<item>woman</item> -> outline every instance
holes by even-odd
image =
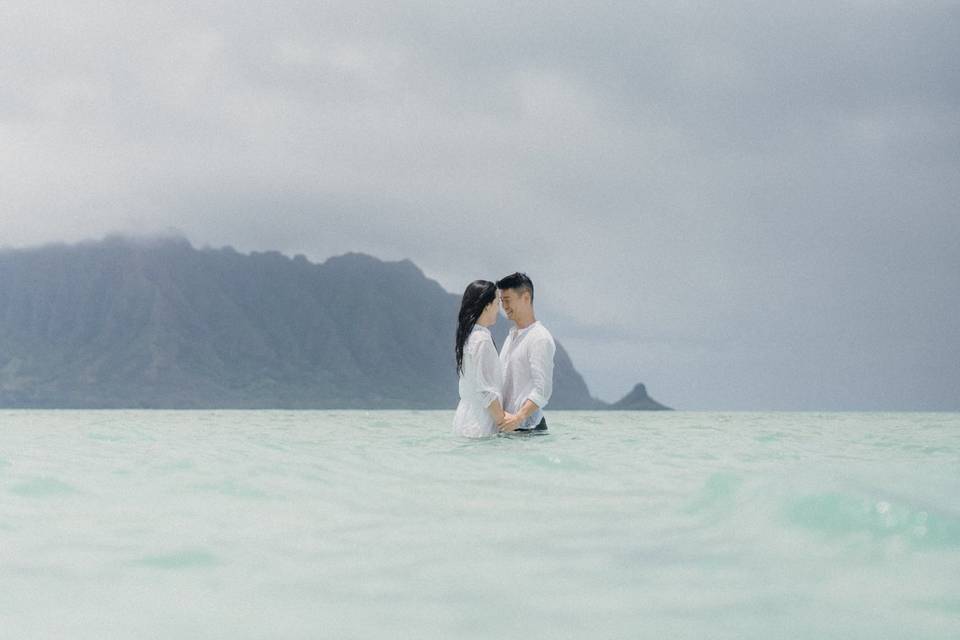
[[[454,433],[465,437],[480,437],[496,435],[500,425],[507,416],[502,407],[502,368],[489,328],[496,322],[499,309],[495,283],[478,279],[469,284],[464,292],[458,318],[455,349],[460,399],[454,419]]]

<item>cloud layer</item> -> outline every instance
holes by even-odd
[[[960,409],[960,215],[960,53],[956,38],[960,15],[956,3],[805,3],[796,7],[733,3],[529,3],[517,8],[427,3],[284,3],[234,7],[216,3],[71,3],[66,9],[12,2],[0,9],[0,166],[0,245],[23,245],[177,227],[195,243],[304,253],[316,260],[354,249],[389,258],[409,257],[450,290],[459,291],[469,280],[523,270],[535,278],[540,316],[563,339],[594,392],[613,400],[642,379],[656,398],[677,407],[751,409]]]

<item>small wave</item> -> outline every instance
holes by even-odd
[[[58,479],[50,477],[37,477],[15,485],[12,487],[11,492],[21,496],[32,497],[38,497],[64,495],[77,492],[73,486]]]
[[[839,537],[857,534],[865,534],[875,539],[882,539],[897,536],[907,541],[914,547],[960,547],[960,519],[945,513],[939,513],[913,507],[904,503],[834,492],[810,495],[793,500],[787,507],[787,517],[792,524],[831,537]]]
[[[732,505],[736,494],[740,488],[743,481],[741,477],[735,474],[726,472],[717,472],[708,478],[699,492],[685,508],[684,512],[693,514],[719,507]]]
[[[223,564],[213,553],[200,549],[186,549],[170,553],[144,556],[138,559],[135,564],[152,568],[172,570],[211,567]]]

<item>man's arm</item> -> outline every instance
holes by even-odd
[[[529,352],[533,389],[513,419],[506,419],[500,429],[506,431],[516,430],[527,418],[535,413],[548,402],[552,394],[552,383],[554,363],[555,345],[551,339],[544,339],[531,344]]]
[[[545,407],[552,396],[555,347],[554,341],[549,338],[544,338],[530,345],[529,355],[530,359],[532,382],[532,389],[524,406],[528,403],[532,403],[533,407],[530,411],[530,416],[539,408]]]

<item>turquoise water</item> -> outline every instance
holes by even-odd
[[[452,412],[320,412],[0,411],[0,636],[7,638],[880,638],[960,638],[960,414],[603,413],[552,412],[549,435],[464,441],[449,434]]]

